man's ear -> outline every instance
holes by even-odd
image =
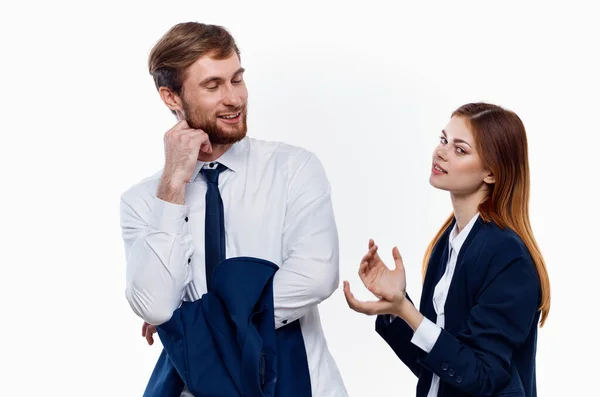
[[[495,178],[492,172],[490,171],[488,171],[487,176],[486,174],[483,180],[486,184],[495,184]]]
[[[173,113],[178,114],[183,114],[183,104],[180,96],[167,87],[161,86],[159,89],[159,94],[162,100],[165,104]]]

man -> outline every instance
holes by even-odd
[[[299,322],[306,352],[312,395],[316,397],[334,397],[347,395],[342,379],[328,347],[321,327],[317,305],[332,295],[339,282],[338,236],[331,203],[329,183],[319,159],[306,150],[281,143],[262,141],[246,136],[247,94],[239,51],[232,36],[222,27],[197,23],[184,23],[173,26],[156,44],[149,55],[149,69],[162,100],[177,118],[178,123],[164,135],[165,161],[163,170],[131,187],[122,195],[120,216],[127,261],[127,279],[126,296],[133,311],[145,321],[142,332],[150,344],[157,325],[167,322],[183,301],[197,301],[208,291],[216,251],[222,250],[227,258],[248,257],[261,258],[280,266],[273,279],[274,322],[276,330],[294,322]],[[210,196],[222,204],[222,219],[211,210],[205,213]],[[225,228],[220,239],[207,230],[209,223]],[[207,183],[210,172],[218,176]]]

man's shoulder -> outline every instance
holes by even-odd
[[[129,186],[126,190],[122,192],[121,197],[124,201],[131,202],[137,199],[145,197],[153,197],[156,193],[162,174],[162,170],[158,170],[153,174],[145,177]]]
[[[251,137],[248,137],[248,150],[252,155],[262,159],[271,158],[278,162],[285,162],[297,166],[301,166],[312,158],[316,158],[315,153],[303,147],[296,145],[280,141],[260,139]]]

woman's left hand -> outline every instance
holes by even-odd
[[[401,257],[397,247],[393,247],[392,254],[396,267],[392,270],[385,265],[377,253],[378,248],[374,241],[370,239],[369,244],[369,250],[361,262],[359,269],[359,276],[365,287],[379,299],[378,301],[360,301],[356,299],[350,290],[349,282],[344,280],[344,293],[349,307],[355,311],[369,315],[388,314],[392,314],[397,315],[400,307],[405,298],[406,281],[405,276],[405,271]]]

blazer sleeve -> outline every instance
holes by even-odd
[[[503,264],[497,262],[503,259],[492,259],[485,281],[468,318],[465,329],[455,336],[443,329],[431,351],[421,360],[421,364],[439,376],[441,380],[466,393],[479,396],[492,396],[509,381],[512,352],[522,345],[527,339],[536,317],[540,300],[540,288],[539,279],[534,264],[528,255],[522,255]]]
[[[414,333],[412,329],[406,322],[399,318],[390,321],[390,315],[378,315],[376,321],[375,330],[386,342],[405,365],[418,377],[420,376],[421,367],[417,360],[424,357],[425,353],[411,342]],[[407,293],[407,299],[410,299]]]

